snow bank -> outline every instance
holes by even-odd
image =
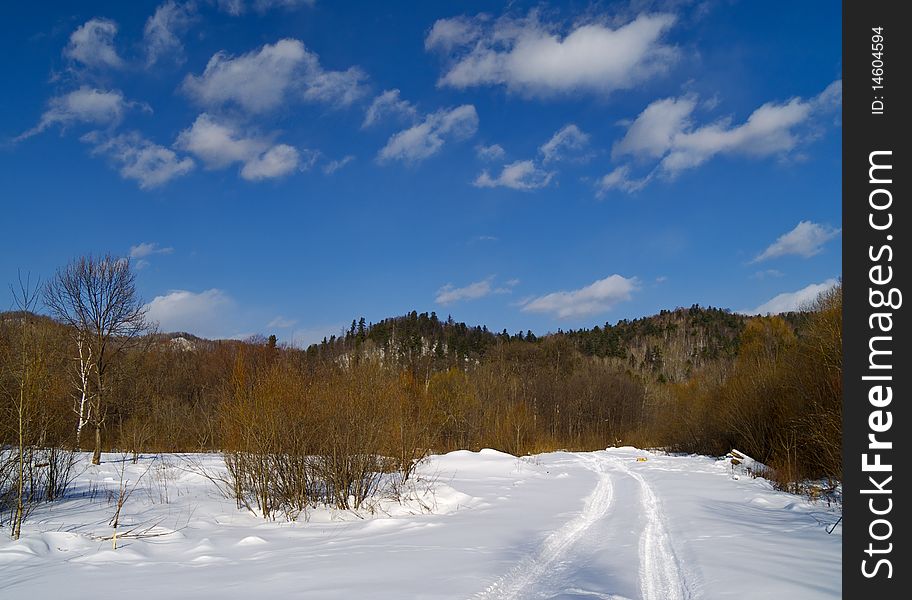
[[[561,452],[519,458],[493,450],[455,452],[427,460],[401,499],[384,498],[356,513],[326,509],[307,511],[307,520],[266,522],[223,497],[205,473],[220,473],[224,468],[219,455],[167,456],[160,467],[147,455],[137,465],[125,464],[127,478],[133,480],[149,469],[123,510],[119,549],[111,550],[111,494],[119,485],[120,455],[107,455],[102,466],[85,465],[67,500],[38,507],[24,527],[22,539],[0,541],[0,597],[94,597],[105,588],[132,599],[276,597],[349,598],[643,598],[651,600],[694,598],[840,598],[841,528],[829,536],[824,527],[837,519],[834,512],[773,489],[765,479],[732,479],[730,462],[696,456],[668,456],[627,447],[580,454]]]

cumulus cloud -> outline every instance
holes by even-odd
[[[478,117],[474,105],[463,105],[450,109],[443,109],[428,115],[419,123],[390,137],[387,143],[378,153],[378,160],[382,162],[397,160],[409,163],[419,162],[439,152],[447,140],[465,139],[474,135],[478,127]]]
[[[101,68],[105,67],[120,68],[125,64],[114,47],[114,39],[118,30],[117,24],[112,20],[100,18],[93,18],[82,25],[71,34],[69,42],[64,51],[65,56],[88,67],[95,68]]]
[[[260,155],[251,158],[242,166],[241,175],[244,179],[253,181],[279,177],[291,173],[297,168],[299,161],[299,152],[291,146],[284,144],[278,144]]]
[[[340,159],[332,160],[325,164],[322,169],[326,175],[330,175],[341,169],[357,158],[353,155],[347,155]]]
[[[479,159],[486,161],[497,161],[503,159],[506,154],[505,150],[498,144],[492,144],[490,145],[480,145],[476,146],[476,154]]]
[[[451,284],[447,284],[438,290],[435,299],[438,304],[445,306],[459,301],[476,299],[484,297],[492,293],[491,279],[485,279],[485,280],[474,282],[462,287],[455,287]]]
[[[389,118],[413,120],[417,117],[417,111],[414,105],[400,97],[400,90],[396,89],[387,90],[375,97],[366,111],[364,120],[362,124],[362,128],[367,128]]]
[[[484,16],[480,16],[473,19],[465,16],[460,16],[436,21],[426,37],[425,50],[438,50],[447,53],[458,47],[465,46],[477,40],[482,34],[481,23],[488,19]]]
[[[599,179],[597,182],[597,195],[601,196],[613,189],[618,189],[630,193],[640,190],[648,183],[651,178],[650,176],[640,179],[635,179],[631,177],[631,168],[627,165],[622,165]]]
[[[640,287],[637,278],[628,278],[615,274],[576,290],[555,292],[527,300],[522,303],[522,311],[529,312],[549,313],[558,318],[575,318],[591,316],[607,311],[620,302],[629,300],[634,292]]]
[[[364,95],[366,74],[356,66],[344,71],[328,71],[321,66],[317,55],[307,50],[301,41],[293,39],[283,39],[273,44],[267,44],[257,50],[235,57],[221,51],[212,57],[201,75],[188,75],[183,82],[184,91],[203,106],[216,107],[230,104],[238,106],[251,113],[261,113],[276,109],[292,99],[346,106]]]
[[[162,247],[156,242],[144,242],[131,247],[128,256],[135,261],[134,265],[137,270],[144,269],[150,265],[148,258],[154,255],[167,255],[173,253],[174,247]]]
[[[492,177],[488,171],[484,170],[476,179],[473,184],[477,187],[504,187],[517,190],[533,190],[548,186],[555,173],[540,168],[531,160],[515,161],[505,166],[497,177]]]
[[[559,130],[544,144],[539,149],[543,157],[543,162],[546,163],[566,160],[570,158],[583,159],[587,157],[580,155],[588,147],[590,136],[583,132],[574,124],[568,124]]]
[[[174,0],[169,0],[157,8],[147,21],[144,28],[144,41],[147,66],[153,65],[164,57],[171,56],[178,60],[183,60],[183,45],[180,37],[190,26],[194,18],[195,4],[191,2],[178,3]]]
[[[624,138],[615,144],[611,154],[615,158],[626,155],[644,156],[657,159],[662,157],[673,145],[675,136],[684,130],[697,103],[696,96],[686,96],[682,98],[671,98],[655,101],[646,108],[629,127]]]
[[[203,113],[197,117],[192,126],[182,131],[178,136],[175,146],[196,156],[210,169],[224,168],[236,163],[242,163],[241,176],[249,180],[259,180],[278,177],[289,174],[297,169],[301,161],[301,155],[298,150],[286,144],[274,144],[266,138],[246,135],[231,123],[220,121],[207,113]]]
[[[502,167],[500,174],[495,177],[486,169],[472,183],[477,187],[503,187],[519,190],[532,190],[546,187],[557,173],[539,165],[537,160],[516,160]],[[568,124],[556,132],[549,140],[539,147],[542,165],[569,160],[583,161],[590,157],[584,154],[589,142],[589,136],[573,124]],[[505,153],[499,145],[477,147],[476,152],[481,159],[488,160],[501,159]]]
[[[37,125],[16,138],[19,141],[40,133],[54,125],[65,127],[74,123],[83,123],[95,125],[115,125],[119,123],[128,109],[137,104],[126,101],[122,93],[118,90],[101,90],[86,86],[82,86],[76,90],[63,95],[51,98],[48,103],[48,107]]]
[[[156,242],[144,242],[131,246],[128,254],[130,258],[141,259],[158,254],[165,255],[173,253],[174,249],[173,247],[162,247]]]
[[[207,113],[201,113],[189,129],[182,130],[177,139],[176,146],[197,156],[211,169],[223,168],[237,162],[246,162],[266,151],[270,144],[262,139],[242,137],[234,127],[226,123],[220,122]]]
[[[821,252],[824,244],[841,233],[841,229],[802,220],[796,227],[781,236],[750,262],[754,263],[789,255],[793,255],[808,258]]]
[[[495,276],[490,276],[485,279],[480,281],[474,282],[462,287],[456,287],[451,284],[448,284],[440,288],[436,293],[435,302],[440,305],[445,306],[461,301],[479,299],[494,294],[509,294],[515,286],[519,284],[519,279],[511,279],[507,281],[502,285],[498,287],[494,286]]]
[[[822,293],[837,285],[837,280],[831,278],[821,283],[809,285],[797,291],[783,293],[778,295],[754,309],[739,311],[743,314],[756,315],[776,314],[803,310],[808,306]]]
[[[638,189],[658,174],[671,180],[685,170],[698,167],[719,154],[730,154],[753,158],[786,155],[801,144],[813,139],[814,135],[807,132],[815,119],[838,108],[841,97],[841,81],[835,81],[815,97],[807,99],[793,98],[785,102],[769,102],[754,110],[743,123],[734,124],[731,118],[724,118],[711,123],[699,125],[695,123],[694,113],[699,104],[696,95],[658,100],[650,104],[630,125],[624,137],[613,146],[612,155],[615,159],[625,157],[658,162],[649,174],[637,180],[630,177],[630,165],[623,165],[604,178],[599,186],[601,191],[614,188],[630,191]]]
[[[798,99],[794,99],[784,104],[765,104],[753,112],[743,124],[733,126],[728,120],[687,131],[681,132],[675,136],[672,147],[661,163],[662,170],[671,175],[700,165],[720,153],[730,152],[757,157],[786,153],[797,145],[799,139],[792,129],[806,120],[810,113],[810,105]]]
[[[175,178],[185,175],[195,167],[194,161],[188,157],[181,157],[172,150],[145,139],[140,133],[133,132],[112,136],[97,132],[92,132],[81,137],[81,141],[92,144],[92,154],[105,156],[118,165],[120,176],[137,181],[142,189],[153,188],[164,184]]]
[[[235,302],[222,290],[214,288],[197,293],[185,290],[174,290],[156,297],[145,306],[148,319],[158,322],[160,330],[168,332],[184,331],[206,337],[219,337],[224,335],[224,312],[234,310]]]
[[[544,95],[582,90],[604,94],[619,89],[628,89],[666,70],[677,60],[678,51],[663,42],[663,37],[676,21],[671,14],[644,14],[616,28],[596,22],[575,25],[569,31],[561,32],[559,26],[540,22],[536,12],[523,19],[502,18],[492,21],[483,16],[473,18],[459,17],[437,21],[426,38],[425,45],[428,50],[440,51],[450,57],[450,64],[437,84],[462,89],[475,86],[505,85],[508,89],[530,94]]]

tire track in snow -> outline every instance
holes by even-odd
[[[644,600],[689,600],[692,596],[685,580],[680,562],[672,547],[659,503],[651,487],[642,475],[632,470],[620,460],[613,458],[609,459],[628,475],[639,483],[641,493],[640,501],[642,510],[647,522],[639,544],[640,563],[639,572],[641,592]]]
[[[514,600],[528,598],[531,591],[540,585],[570,548],[593,524],[606,515],[612,502],[613,490],[610,476],[605,467],[605,462],[594,457],[589,456],[575,455],[583,460],[586,468],[597,473],[600,478],[594,490],[587,498],[582,513],[549,535],[538,552],[520,561],[508,573],[486,589],[474,597],[479,600]]]

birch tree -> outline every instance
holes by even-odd
[[[81,437],[82,431],[91,418],[91,382],[94,369],[91,346],[87,343],[83,332],[78,331],[74,334],[77,353],[75,359],[73,383],[76,389],[74,396],[74,411],[78,416],[76,431],[76,448],[81,449]]]
[[[148,330],[144,306],[135,289],[135,278],[129,259],[116,257],[109,254],[102,257],[87,256],[75,260],[59,270],[45,288],[45,303],[53,316],[71,328],[79,366],[77,400],[80,421],[76,431],[80,435],[84,424],[94,428],[94,448],[92,464],[100,464],[103,429],[110,399],[106,392],[110,371],[125,350]]]

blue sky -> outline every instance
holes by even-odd
[[[12,282],[18,269],[45,277],[79,254],[110,252],[133,257],[140,292],[162,327],[216,338],[276,333],[282,341],[314,342],[363,314],[370,322],[418,309],[499,330],[544,332],[643,316],[695,303],[749,311],[788,311],[841,276],[841,16],[839,3],[726,1],[354,3],[296,0],[171,0],[163,2],[4,3],[0,15],[4,91],[0,96],[0,195],[4,225],[0,243],[0,276]]]

